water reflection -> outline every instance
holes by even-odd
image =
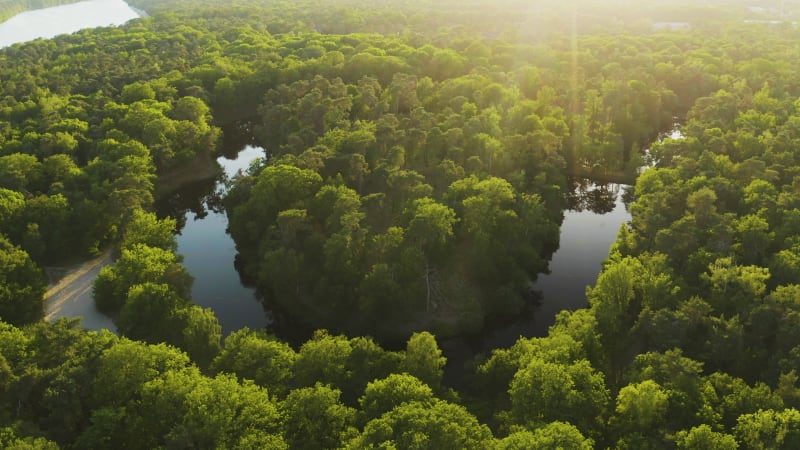
[[[464,365],[479,353],[489,354],[493,349],[510,347],[521,337],[541,337],[546,336],[558,313],[563,310],[574,310],[588,306],[585,292],[587,286],[593,286],[621,225],[631,219],[623,199],[632,190],[630,186],[618,184],[596,184],[586,179],[572,180],[572,190],[567,196],[569,209],[565,212],[560,231],[560,243],[549,264],[550,274],[540,274],[533,287],[538,298],[513,319],[499,320],[486,324],[482,334],[443,340],[442,347],[448,359],[448,382],[459,384]]]
[[[224,171],[219,178],[192,183],[159,200],[156,211],[160,217],[172,217],[176,219],[179,232],[177,237],[178,251],[184,258],[184,264],[195,279],[192,292],[192,299],[198,305],[212,308],[226,334],[246,326],[252,329],[261,329],[267,325],[269,316],[256,296],[256,289],[244,285],[235,266],[236,250],[235,245],[227,231],[228,221],[221,202],[227,180],[239,172],[247,169],[254,160],[264,157],[264,149],[247,145],[243,148],[230,150],[242,141],[234,131],[225,134],[230,137],[225,140],[221,157],[216,160]]]
[[[194,220],[200,220],[208,216],[210,210],[214,212],[222,212],[219,208],[221,204],[221,191],[217,190],[218,180],[212,179],[196,181],[180,188],[170,194],[159,199],[156,203],[156,209],[160,217],[171,217],[177,221],[177,230],[179,234],[185,227],[189,213],[193,214]]]
[[[566,197],[567,197],[568,210],[576,212],[588,211],[597,214],[606,214],[614,211],[620,190],[623,185],[617,184],[596,184],[588,179],[574,179],[570,180],[571,188]]]

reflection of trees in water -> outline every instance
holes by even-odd
[[[219,179],[209,179],[195,182],[185,186],[168,195],[161,198],[154,204],[158,218],[169,217],[176,219],[178,233],[182,230],[186,223],[188,212],[193,212],[196,220],[205,218],[209,212],[219,213],[223,211],[222,200],[222,192],[217,189]]]
[[[229,159],[235,159],[240,150],[249,145],[255,145],[252,127],[252,122],[248,120],[241,120],[222,126],[222,142],[219,150],[219,154]]]
[[[177,220],[177,231],[180,232],[186,224],[188,212],[193,212],[196,221],[205,218],[210,212],[217,213],[224,213],[224,208],[222,200],[225,187],[229,181],[227,176],[223,172],[218,178],[210,179],[193,182],[158,200],[155,205],[158,218],[171,217]],[[235,159],[240,151],[248,145],[253,145],[252,123],[246,119],[222,126],[223,136],[221,144],[218,150],[218,154],[230,159]]]
[[[625,207],[628,211],[630,206],[635,199],[635,191],[634,186],[626,185],[623,187],[622,200]]]
[[[568,209],[575,211],[590,211],[597,214],[605,214],[614,211],[616,200],[623,185],[611,183],[598,185],[588,179],[575,179],[570,182],[571,188],[567,194]]]

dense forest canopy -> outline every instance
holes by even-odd
[[[745,448],[797,448],[800,444],[800,322],[800,167],[797,154],[800,117],[800,31],[792,24],[743,23],[747,20],[794,20],[795,2],[636,2],[492,2],[353,1],[296,2],[132,1],[151,15],[118,28],[101,28],[0,49],[0,345],[0,446],[7,448]],[[324,329],[296,348],[261,330],[241,329],[224,338],[214,313],[191,302],[192,279],[176,251],[176,221],[153,214],[154,199],[192,178],[213,176],[223,126],[240,123],[269,154],[232,182],[225,204],[245,273],[275,305]],[[562,312],[546,337],[527,337],[472,362],[459,390],[443,382],[444,357],[435,338],[480,328],[486,316],[516,314],[557,243],[570,176],[636,181],[630,223],[623,225],[595,286],[587,289],[589,308]],[[102,270],[93,288],[97,307],[113,317],[122,336],[82,330],[77,320],[43,321],[44,265],[98,254],[112,248],[116,263]],[[666,32],[654,23],[687,20],[691,27]],[[678,121],[683,137],[658,139]],[[404,345],[383,347],[374,338],[400,340]]]

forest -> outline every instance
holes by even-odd
[[[0,447],[14,449],[288,448],[477,449],[800,449],[800,56],[797,2],[741,1],[676,2],[611,0],[539,1],[305,0],[132,0],[128,4],[149,14],[119,27],[100,28],[0,48]],[[225,336],[214,312],[191,301],[193,279],[176,248],[181,222],[155,214],[156,200],[190,181],[216,176],[216,159],[232,126],[245,131],[246,140],[267,149],[267,155],[230,180],[223,201],[241,272],[272,307],[317,330],[303,343],[291,343],[267,330],[240,329]],[[595,284],[586,288],[587,308],[561,311],[546,336],[527,336],[466,363],[460,383],[448,382],[440,339],[476,332],[493,319],[518,315],[531,301],[531,287],[559,246],[559,232],[572,178],[631,183],[630,222],[622,225]],[[45,267],[94,257],[110,250],[115,259],[94,281],[94,305],[114,320],[119,333],[83,330],[79,319],[44,320]],[[0,20],[50,3],[0,0]],[[678,124],[681,138],[664,136]],[[656,24],[687,23],[675,29]]]

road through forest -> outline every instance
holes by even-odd
[[[64,269],[58,270],[63,275],[58,277],[54,284],[50,285],[45,295],[45,320],[51,322],[62,317],[83,317],[82,323],[83,327],[91,330],[108,329],[116,333],[116,327],[109,317],[99,312],[95,307],[93,297],[93,283],[100,270],[113,262],[110,250],[95,258]],[[49,272],[55,272],[52,268]]]

